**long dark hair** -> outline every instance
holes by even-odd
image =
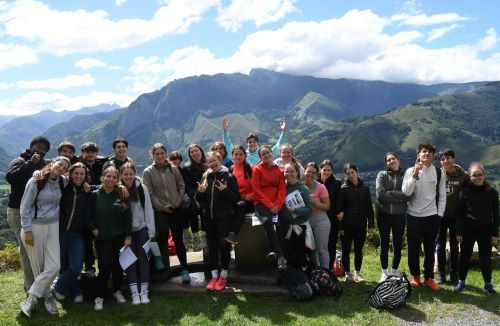
[[[238,145],[234,146],[232,151],[232,155],[234,154],[235,150],[241,150],[244,154],[245,160],[243,161],[244,175],[244,179],[246,179],[251,178],[252,174],[252,169],[250,164],[246,161],[247,157],[247,154],[245,148],[241,145]],[[231,166],[230,170],[231,174],[233,170],[233,166]]]
[[[134,180],[130,188],[128,186],[127,189],[129,193],[130,200],[136,202],[140,200],[137,188],[135,185],[135,180]],[[132,170],[136,174],[137,174],[136,169],[134,164],[130,162],[127,162],[121,166],[120,171],[120,180],[122,174],[124,170],[128,168]]]
[[[190,167],[198,169],[202,169],[205,167],[206,163],[206,157],[204,152],[200,145],[196,144],[192,144],[188,146],[188,150],[189,166],[192,166]],[[200,150],[201,154],[201,161],[200,163],[196,163],[192,158],[190,154],[190,150],[195,147],[196,147]]]

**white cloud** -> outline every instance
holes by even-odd
[[[217,21],[223,28],[234,32],[241,28],[241,26],[244,22],[253,21],[257,27],[259,27],[270,22],[275,22],[281,19],[288,14],[299,10],[294,6],[295,0],[233,0],[228,7],[219,7]]]
[[[457,24],[452,24],[452,25],[434,29],[430,32],[428,37],[427,37],[426,41],[429,42],[436,40],[442,37],[447,33],[459,27],[459,25]]]
[[[0,89],[4,90],[11,89],[65,89],[78,87],[85,86],[89,86],[94,84],[94,79],[91,74],[85,74],[83,75],[70,75],[63,77],[54,78],[43,80],[30,80],[20,81],[9,83],[0,83]]]
[[[413,15],[414,14],[402,13],[400,14],[392,15],[391,19],[393,22],[397,22],[401,24],[413,26],[427,26],[439,24],[450,23],[461,21],[466,21],[470,19],[460,15],[456,13],[449,13],[432,15],[428,16],[428,15],[422,13]]]
[[[194,23],[200,20],[202,15],[211,8],[219,5],[219,0],[193,0],[177,1],[171,0],[157,10],[150,20],[136,19],[125,19],[114,21],[109,18],[105,10],[88,11],[81,9],[73,11],[61,11],[52,9],[47,5],[37,1],[21,1],[9,3],[0,8],[0,23],[4,24],[3,34],[9,37],[21,39],[33,45],[37,50],[61,56],[78,53],[92,53],[132,47],[165,35],[175,33],[184,33]]]
[[[121,6],[127,1],[125,0],[115,0],[115,2],[116,6],[120,7]]]
[[[39,60],[35,51],[26,46],[14,44],[10,44],[0,43],[0,71],[8,67],[21,66],[21,65],[37,63]]]
[[[122,67],[114,65],[111,65],[99,59],[91,58],[82,58],[75,62],[75,67],[80,69],[85,70],[96,68],[105,68],[109,70],[113,70],[115,71],[122,70]]]
[[[5,115],[27,115],[50,109],[55,111],[70,110],[76,110],[85,107],[95,106],[104,103],[115,103],[123,107],[127,106],[136,98],[127,94],[110,93],[102,92],[93,92],[86,95],[72,97],[59,93],[35,92],[29,92],[19,97],[12,101],[6,101],[0,102],[0,112]]]
[[[139,87],[142,80],[163,82],[148,90],[161,87],[170,80],[194,75],[237,72],[248,73],[251,68],[261,68],[288,73],[330,78],[351,78],[369,80],[382,80],[396,82],[434,83],[445,82],[464,82],[482,80],[500,80],[500,55],[493,55],[484,59],[483,53],[492,49],[499,43],[495,29],[488,30],[483,38],[471,45],[465,44],[439,49],[431,49],[415,43],[423,38],[423,34],[417,30],[388,34],[383,29],[391,23],[390,19],[378,16],[369,10],[351,10],[342,17],[318,22],[291,22],[278,29],[261,31],[248,35],[236,52],[225,58],[217,57],[211,50],[193,46],[174,51],[164,59],[157,56],[136,58],[129,70],[132,75],[128,80],[136,83],[135,87]]]
[[[422,7],[422,3],[416,0],[407,0],[409,1],[405,1],[402,5],[403,10],[406,12],[414,14],[421,12],[419,8]]]

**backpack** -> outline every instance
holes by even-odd
[[[279,272],[280,278],[282,283],[289,292],[291,296],[299,301],[304,301],[309,299],[313,297],[316,292],[315,286],[310,280],[306,274],[299,270],[291,266],[288,266]]]
[[[34,200],[34,215],[33,219],[37,219],[38,209],[37,201],[40,191],[44,188],[48,181],[49,180],[44,180],[46,181],[39,183],[40,182],[36,182],[37,186],[37,193]],[[62,176],[60,176],[58,180],[61,193],[62,194],[64,190],[65,186],[64,187],[64,182],[62,178]]]
[[[411,294],[411,287],[409,282],[405,273],[402,273],[401,276],[389,275],[386,280],[378,284],[371,293],[368,299],[369,306],[378,309],[394,309],[405,303]]]
[[[330,296],[334,296],[338,298],[342,293],[342,287],[340,283],[330,270],[322,267],[316,267],[311,273],[311,281],[316,287],[318,293],[323,295]]]
[[[340,251],[336,251],[336,253],[334,261],[332,267],[332,271],[334,275],[334,276],[339,277],[344,275],[345,274],[345,270],[342,263],[342,252]]]

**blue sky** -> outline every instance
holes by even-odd
[[[463,82],[485,80],[500,80],[499,4],[495,1],[479,0],[402,1],[320,0],[162,0],[0,1],[0,115],[24,115],[46,110],[73,110],[102,103],[115,103],[126,106],[141,94],[159,89],[172,80],[194,75],[238,72],[247,74],[254,67],[294,74],[331,78],[348,78],[429,84],[445,82]]]

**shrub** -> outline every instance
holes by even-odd
[[[11,243],[6,243],[4,249],[0,250],[0,272],[19,270],[21,266],[19,256],[19,248]]]

